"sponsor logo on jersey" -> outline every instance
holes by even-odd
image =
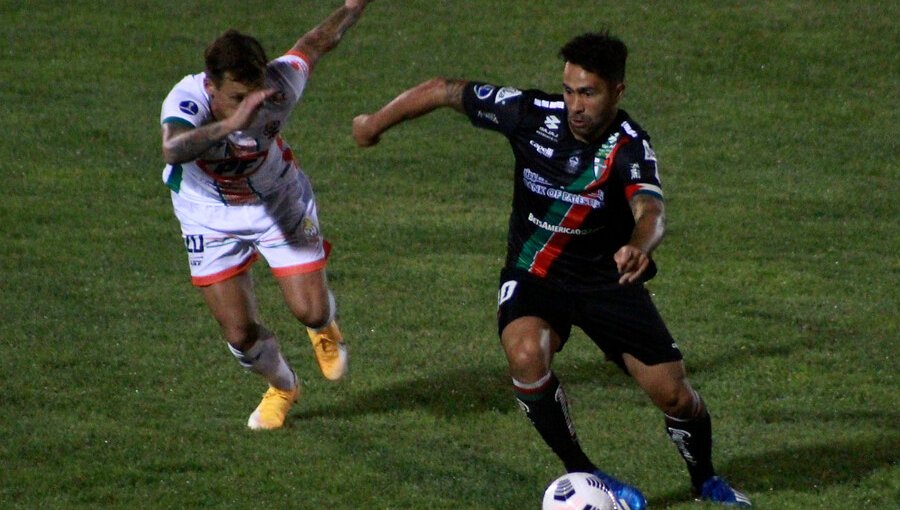
[[[523,93],[519,90],[514,88],[508,87],[502,87],[497,93],[495,99],[495,103],[499,104],[508,99],[519,96]]]
[[[548,115],[544,121],[544,125],[548,129],[554,131],[558,130],[561,122],[559,118],[555,115]]]
[[[535,182],[544,185],[550,185],[550,182],[546,179],[529,168],[523,168],[523,178],[528,182]]]
[[[600,209],[605,206],[604,195],[603,191],[598,189],[586,194],[582,194],[574,193],[555,187],[546,179],[530,169],[525,168],[522,177],[526,189],[535,194],[555,200],[559,200],[570,204],[587,206],[593,209]]]
[[[186,100],[179,103],[179,107],[180,111],[188,115],[197,115],[199,112],[199,106],[195,102],[190,100]]]
[[[499,125],[499,120],[495,113],[491,112],[487,112],[480,110],[477,113],[477,117],[484,119],[494,124]]]
[[[534,99],[534,105],[546,109],[554,109],[559,110],[564,109],[565,105],[564,101],[551,101],[540,99]]]
[[[474,89],[476,96],[479,100],[485,100],[491,96],[495,89],[494,85],[484,84],[476,85]]]
[[[640,169],[640,165],[637,163],[632,163],[630,167],[630,176],[632,180],[636,180],[640,179],[641,173]]]
[[[546,139],[556,142],[558,141],[559,137],[558,133],[550,130],[543,126],[540,126],[536,132],[536,134]]]
[[[556,233],[559,233],[571,235],[586,235],[597,231],[599,228],[589,228],[585,229],[579,228],[573,228],[552,224],[535,217],[533,213],[529,213],[529,221],[540,228]]]
[[[639,135],[627,121],[626,121],[622,123],[622,127],[626,132],[627,134],[633,138],[637,138]]]
[[[554,153],[554,149],[545,147],[539,144],[533,140],[529,140],[529,144],[540,154],[548,158],[552,158]]]
[[[654,162],[658,161],[656,159],[655,152],[650,145],[648,140],[644,139],[643,141],[644,153],[645,160]]]

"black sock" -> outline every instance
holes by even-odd
[[[686,463],[694,488],[698,490],[705,481],[715,474],[711,459],[712,451],[711,417],[704,407],[700,415],[687,419],[677,419],[666,415],[665,420],[667,433]]]
[[[535,385],[527,385],[514,381],[515,394],[519,403],[532,423],[546,443],[562,461],[567,472],[592,472],[597,468],[588,458],[580,447],[569,412],[567,399],[558,379],[551,372],[546,381],[541,381]]]

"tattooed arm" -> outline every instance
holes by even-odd
[[[323,21],[300,38],[290,50],[300,52],[308,58],[311,66],[315,64],[319,58],[336,47],[346,31],[356,23],[366,6],[372,0],[346,0],[344,5],[334,11]]]
[[[256,114],[265,101],[274,91],[267,89],[252,92],[242,99],[238,107],[232,115],[222,120],[217,121],[195,128],[181,124],[168,122],[162,125],[162,151],[165,162],[169,164],[175,164],[187,162],[196,159],[208,149],[228,136],[232,132],[243,129],[250,125]]]
[[[367,147],[377,144],[381,134],[393,126],[401,122],[419,117],[441,107],[449,107],[463,114],[463,91],[468,81],[440,78],[434,78],[403,92],[375,113],[359,115],[353,119],[353,137],[359,147]]]

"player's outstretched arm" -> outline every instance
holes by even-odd
[[[315,64],[322,56],[336,47],[346,31],[356,23],[365,8],[372,0],[346,0],[345,4],[334,11],[323,21],[300,38],[290,50],[300,52],[308,58],[311,66]]]
[[[434,78],[403,92],[376,112],[371,114],[363,114],[353,118],[353,136],[356,143],[361,147],[367,147],[377,144],[382,133],[401,122],[419,117],[441,107],[450,107],[463,113],[463,90],[468,81],[440,78]]]

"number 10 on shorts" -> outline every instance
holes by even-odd
[[[518,281],[512,280],[503,283],[500,288],[498,294],[498,307],[513,296]]]

